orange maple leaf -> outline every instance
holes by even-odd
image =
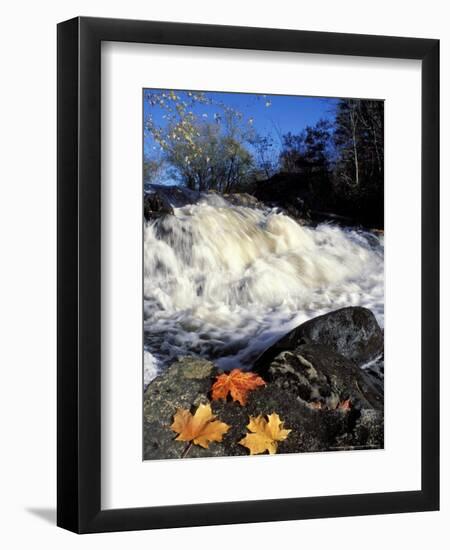
[[[340,402],[339,403],[336,408],[339,410],[348,411],[350,410],[352,406],[351,401],[350,399],[347,399]]]
[[[178,409],[174,416],[174,420],[171,429],[179,434],[175,439],[181,441],[192,442],[205,448],[208,448],[210,442],[213,441],[221,442],[223,436],[229,429],[229,425],[214,419],[216,418],[212,411],[210,404],[200,404],[193,416],[188,409]]]
[[[266,384],[266,382],[259,376],[255,373],[249,372],[244,372],[239,369],[234,369],[228,374],[222,374],[217,377],[215,382],[212,387],[212,399],[215,400],[221,399],[226,400],[228,394],[230,393],[233,400],[239,402],[243,407],[246,403],[248,392]]]

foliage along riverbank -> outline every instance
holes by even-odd
[[[268,204],[275,204],[317,218],[323,213],[345,219],[347,223],[382,229],[384,221],[384,102],[375,100],[309,98],[282,96],[261,96],[253,94],[222,94],[219,99],[215,93],[165,90],[147,90],[144,96],[144,105],[147,109],[145,123],[146,156],[144,162],[144,183],[146,190],[153,184],[168,181],[197,193],[215,192],[224,195],[247,192]],[[274,128],[262,130],[261,121],[251,116],[247,102],[260,103],[263,97],[269,112],[276,104],[280,110],[288,103],[289,120],[288,131],[281,132],[275,120],[271,123]],[[330,107],[314,125],[303,124],[306,101],[313,101],[317,106],[324,102]]]

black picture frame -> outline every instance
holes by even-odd
[[[439,40],[209,25],[77,17],[58,25],[58,265],[58,329],[57,474],[57,522],[59,526],[78,533],[85,533],[362,515],[439,510]],[[101,384],[101,276],[100,187],[101,165],[100,131],[101,125],[100,54],[102,41],[128,42],[213,47],[422,60],[422,244],[421,346],[422,352],[421,399],[421,491],[413,491],[248,501],[105,510],[101,510],[101,423],[100,406]]]

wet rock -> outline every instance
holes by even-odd
[[[341,435],[336,438],[336,450],[350,450],[373,449],[379,449],[384,447],[384,418],[382,412],[371,409],[362,409],[359,413],[359,415],[352,430]]]
[[[382,354],[363,366],[363,370],[366,375],[371,379],[373,383],[382,394],[384,391],[384,354]]]
[[[245,456],[250,452],[238,442],[246,435],[249,416],[268,415],[276,411],[283,420],[286,427],[292,430],[287,440],[279,443],[278,453],[306,452],[328,450],[336,435],[345,433],[348,428],[348,415],[340,411],[315,411],[293,393],[287,391],[275,384],[268,385],[251,393],[245,406],[230,400],[211,401],[212,411],[220,421],[227,423],[230,427],[222,442],[211,442],[208,449],[193,445],[189,447],[186,457]],[[144,402],[144,459],[181,458],[187,447],[188,443],[175,441],[176,434],[170,429],[176,409],[181,407],[189,409],[193,414],[200,403],[207,403],[211,385],[219,371],[206,361],[183,358],[172,366],[162,375],[152,381],[146,391]],[[193,367],[196,372],[194,376],[191,375]]]
[[[144,217],[147,221],[155,219],[165,215],[173,215],[173,209],[169,202],[162,196],[155,193],[149,193],[144,196],[144,201],[143,205],[144,209]]]
[[[208,401],[207,395],[210,390],[214,369],[213,363],[200,359],[185,357],[172,364],[162,375],[156,377],[148,386],[144,394],[144,459],[180,458],[185,444],[173,440],[177,435],[169,428],[173,421],[173,416],[178,408],[185,408],[190,409]]]
[[[284,351],[278,354],[268,365],[259,368],[259,372],[263,378],[290,393],[294,394],[314,408],[328,410],[333,410],[349,400],[352,409],[372,408],[379,410],[383,410],[383,395],[367,375],[350,360],[334,351],[329,347],[319,344],[303,344],[291,351]]]
[[[345,359],[328,356],[319,363],[312,356],[312,351],[305,348],[300,351],[304,361],[301,368],[292,359],[278,358],[266,372],[267,386],[249,393],[245,407],[229,399],[210,402],[213,412],[219,420],[228,424],[230,428],[221,442],[211,442],[208,449],[193,445],[189,447],[186,457],[247,456],[250,452],[238,442],[246,435],[249,416],[267,415],[276,412],[284,422],[285,427],[292,430],[287,439],[279,443],[278,453],[289,453],[326,451],[357,446],[361,448],[377,446],[382,448],[382,412],[372,409],[372,397],[361,378],[357,378],[359,387],[350,381],[356,367]],[[188,357],[180,359],[150,383],[144,395],[144,459],[181,458],[188,446],[186,442],[175,441],[176,434],[169,427],[178,408],[185,408],[194,413],[199,404],[209,402],[211,387],[217,375],[221,373],[210,361]],[[347,410],[334,407],[343,398],[353,399],[352,409]],[[322,399],[324,406],[320,409],[311,405],[310,396],[316,403]],[[309,384],[309,395],[304,389]],[[373,405],[379,407],[376,398]]]
[[[257,208],[261,209],[265,208],[265,205],[259,201],[256,197],[247,193],[233,193],[231,194],[224,194],[223,197],[225,199],[230,203],[235,206],[240,206],[250,208]]]
[[[178,208],[189,204],[193,204],[197,202],[201,195],[197,192],[184,187],[177,186],[151,185],[144,195],[144,216],[147,221],[159,218],[162,216],[174,214],[173,208]]]
[[[225,456],[249,456],[249,451],[238,443],[248,432],[246,427],[249,421],[249,416],[268,415],[276,412],[284,422],[284,427],[291,430],[287,439],[278,443],[278,453],[288,453],[311,452],[327,450],[334,441],[334,434],[344,434],[348,428],[347,415],[340,411],[326,412],[313,410],[293,393],[287,391],[275,384],[268,383],[266,387],[250,393],[246,406],[242,407],[237,402],[227,402],[221,401],[213,402],[213,410],[221,420],[231,425],[231,429],[224,438],[223,447]]]
[[[270,363],[272,359],[282,351],[292,350],[305,343],[319,343],[352,361],[358,366],[362,366],[383,354],[384,344],[383,334],[372,312],[364,307],[346,307],[312,319],[295,328],[279,340],[259,357],[256,363],[256,368],[258,369]]]

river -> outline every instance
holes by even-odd
[[[371,309],[382,327],[384,323],[384,236],[367,231],[323,223],[315,227],[303,225],[275,209],[234,206],[218,195],[207,195],[196,203],[174,209],[174,214],[146,223],[144,230],[144,384],[148,383],[156,374],[179,355],[196,355],[211,359],[221,368],[228,369],[235,367],[250,368],[255,358],[283,334],[305,320],[342,307],[360,305]]]

